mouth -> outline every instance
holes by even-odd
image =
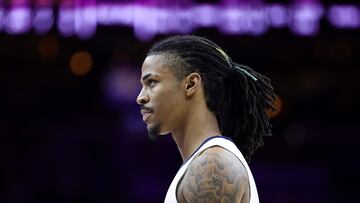
[[[150,112],[145,112],[147,113],[143,113],[143,120],[145,123],[151,118],[149,117],[153,114]]]
[[[143,117],[143,121],[146,123],[149,119],[153,112],[149,109],[143,108],[141,109],[141,113]]]

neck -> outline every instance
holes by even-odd
[[[216,116],[205,107],[201,108],[201,107],[196,108],[196,106],[193,110],[189,111],[189,115],[186,118],[184,123],[172,131],[173,140],[174,139],[184,162],[189,159],[192,154],[207,138],[218,135],[221,135],[216,117]]]

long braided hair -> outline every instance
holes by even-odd
[[[147,56],[154,55],[165,55],[165,61],[173,71],[177,79],[181,79],[193,72],[199,73],[203,81],[204,93],[205,98],[208,109],[216,115],[222,135],[232,138],[248,162],[251,156],[256,149],[263,145],[263,136],[271,136],[271,126],[268,116],[266,112],[268,109],[276,111],[274,106],[275,96],[274,90],[268,78],[258,73],[249,67],[235,63],[231,59],[220,47],[213,42],[203,37],[188,35],[183,36],[174,36],[155,43],[148,52]]]

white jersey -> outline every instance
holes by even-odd
[[[202,152],[207,149],[214,146],[219,146],[229,151],[235,155],[241,162],[245,167],[248,175],[250,187],[250,203],[257,203],[259,202],[257,190],[255,182],[253,176],[247,163],[245,159],[242,154],[236,146],[231,140],[232,139],[222,136],[215,136],[209,138],[202,143],[198,148],[182,166],[181,166],[168,189],[165,199],[164,203],[178,203],[176,196],[176,189],[178,185],[181,178],[182,178],[194,157],[195,157]]]

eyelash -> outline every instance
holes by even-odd
[[[148,81],[148,85],[151,86],[155,85],[157,82],[157,81],[150,79]]]

